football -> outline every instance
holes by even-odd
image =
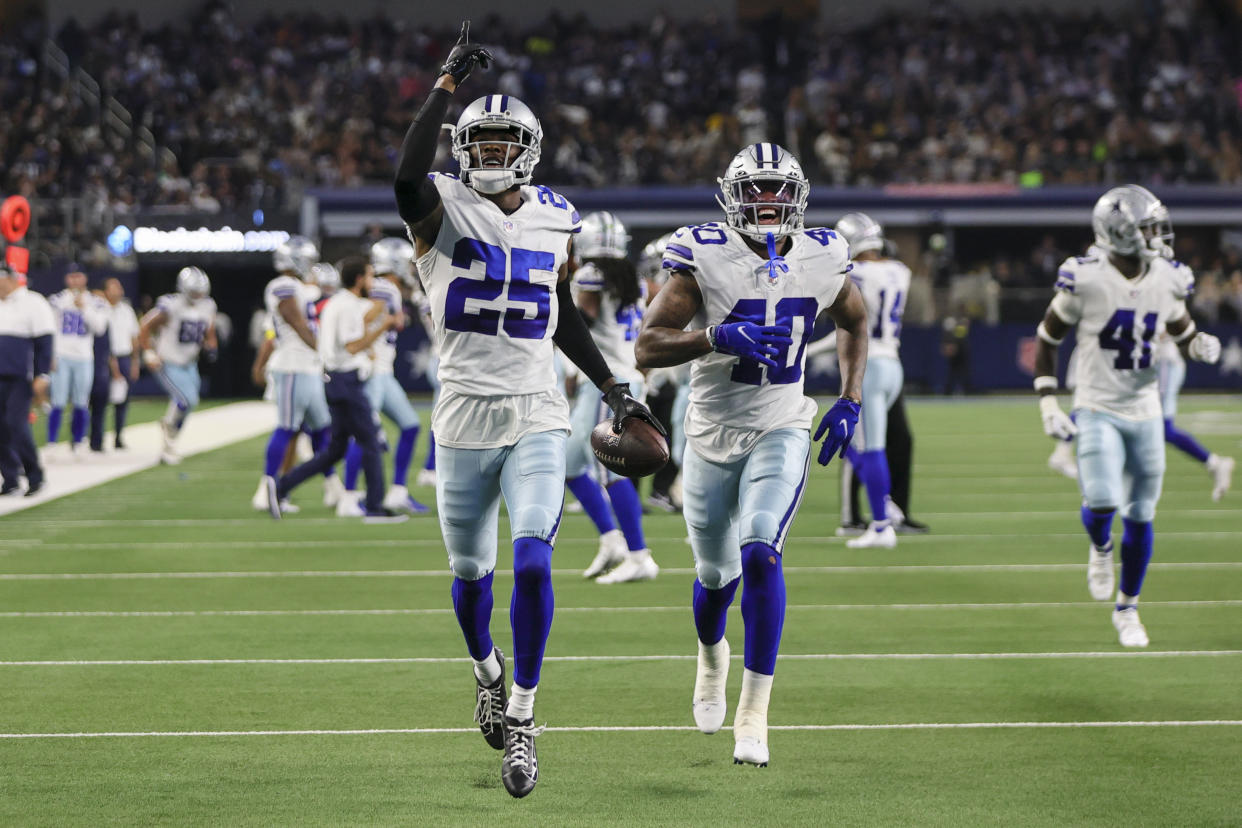
[[[668,442],[651,424],[636,417],[630,417],[623,422],[621,434],[613,433],[611,418],[602,421],[593,429],[590,441],[593,452],[600,463],[616,474],[633,478],[648,476],[662,468],[670,458]]]

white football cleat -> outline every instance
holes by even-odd
[[[1094,600],[1101,601],[1110,600],[1113,596],[1115,584],[1115,577],[1112,551],[1102,552],[1092,543],[1089,548],[1089,556],[1087,568],[1087,578],[1090,595]]]
[[[603,574],[624,560],[627,547],[622,532],[618,529],[613,529],[601,535],[597,554],[583,574],[585,578],[595,578]]]
[[[767,713],[751,709],[744,710],[739,707],[734,724],[735,746],[733,756],[734,764],[748,764],[764,767],[768,765],[770,756],[766,741],[767,735]]]
[[[1209,457],[1207,464],[1209,471],[1213,474],[1214,484],[1212,495],[1213,502],[1219,502],[1227,491],[1231,488],[1233,474],[1235,466],[1235,460],[1231,457],[1219,456],[1214,454]]]
[[[325,507],[332,508],[336,507],[345,491],[344,485],[338,475],[334,474],[324,478],[323,503]]]
[[[1072,441],[1058,441],[1052,453],[1048,459],[1047,464],[1050,469],[1063,475],[1068,478],[1076,480],[1078,476],[1076,460]]]
[[[436,483],[436,469],[424,469],[418,472],[416,480],[416,485],[430,487],[435,487]]]
[[[723,638],[714,645],[706,645],[699,641],[696,679],[692,701],[692,710],[695,722],[700,731],[706,734],[716,733],[723,725],[727,709],[726,688],[729,666],[730,650],[727,640]],[[715,670],[709,666],[708,653],[714,650],[714,659],[719,666]]]
[[[1116,610],[1112,613],[1112,622],[1119,635],[1119,642],[1123,647],[1134,648],[1143,648],[1149,646],[1149,639],[1146,629],[1140,620],[1138,611],[1136,607],[1128,607],[1124,609]]]
[[[257,511],[268,511],[267,493],[265,480],[261,478],[260,482],[251,502],[252,508]]]
[[[881,526],[873,521],[863,534],[846,542],[847,548],[884,548],[891,549],[896,547],[897,543],[896,533],[892,525],[887,523]]]
[[[404,511],[414,514],[424,514],[430,511],[428,507],[415,499],[410,495],[406,486],[398,486],[394,485],[387,491],[382,504],[385,508],[395,511]]]
[[[626,554],[624,560],[612,570],[606,574],[596,579],[596,583],[605,584],[614,584],[626,582],[652,580],[656,578],[659,572],[659,567],[650,554],[649,550],[645,549],[638,552]]]
[[[345,490],[343,493],[336,506],[336,517],[364,517],[365,511],[360,502],[361,496],[361,492]]]
[[[295,514],[300,512],[300,507],[286,498],[280,500],[280,510],[282,514]]]
[[[181,463],[183,458],[173,450],[166,449],[160,453],[160,463],[166,465],[177,465]]]
[[[312,442],[309,436],[298,434],[294,439],[296,462],[300,464],[307,462],[314,456],[314,452]]]
[[[563,510],[565,514],[575,514],[582,513],[584,510],[580,502],[573,500],[568,500],[564,503]]]

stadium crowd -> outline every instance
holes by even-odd
[[[740,144],[777,139],[801,157],[813,181],[841,185],[944,182],[986,182],[1090,184],[1127,180],[1162,182],[1242,182],[1238,69],[1242,37],[1235,13],[1217,9],[1213,0],[1167,0],[1122,18],[1008,11],[970,13],[936,4],[920,16],[884,16],[854,31],[771,22],[736,27],[721,20],[657,17],[645,23],[602,31],[582,19],[557,16],[535,23],[479,22],[500,64],[490,79],[499,91],[522,97],[541,117],[546,132],[540,180],[555,185],[711,184]],[[176,155],[177,162],[148,160],[99,132],[87,107],[39,64],[39,30],[0,50],[0,187],[9,192],[55,195],[59,186],[85,190],[114,206],[179,205],[198,210],[267,208],[290,203],[304,184],[347,186],[389,181],[405,126],[456,33],[383,17],[348,23],[304,13],[243,22],[218,0],[176,25],[149,30],[134,14],[111,13],[86,27],[71,20],[54,33],[56,43]]]

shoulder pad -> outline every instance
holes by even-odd
[[[537,201],[542,205],[546,205],[557,211],[564,211],[568,220],[571,232],[576,233],[581,231],[581,220],[579,212],[567,198],[544,185],[533,185]]]
[[[265,290],[265,292],[279,299],[283,299],[292,296],[296,296],[300,282],[292,277],[285,275],[281,275],[269,282]]]
[[[1094,263],[1097,259],[1091,255],[1083,257],[1069,257],[1058,267],[1054,290],[1072,294],[1076,292],[1078,271],[1081,265]]]

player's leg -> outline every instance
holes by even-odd
[[[891,481],[886,450],[888,409],[900,392],[903,380],[901,363],[896,359],[877,358],[869,361],[863,383],[862,408],[864,446],[858,456],[857,471],[866,490],[872,516],[871,524],[863,535],[846,542],[850,548],[894,548],[898,540],[887,509],[891,492]]]
[[[104,452],[104,436],[106,424],[106,416],[110,393],[111,376],[106,363],[102,366],[96,365],[92,380],[88,402],[89,418],[88,437],[89,447],[92,452],[100,453]]]
[[[343,474],[342,493],[336,504],[337,515],[343,517],[359,516],[364,512],[361,503],[361,496],[357,489],[357,481],[362,469],[362,449],[356,442],[351,441],[346,451]],[[378,380],[378,375],[373,375],[364,383],[364,392],[374,411],[380,411],[383,403],[383,390]],[[381,423],[377,428],[383,428]]]
[[[52,447],[58,442],[64,408],[69,401],[71,385],[71,378],[67,362],[63,360],[58,360],[55,370],[51,373],[49,394],[50,402],[50,410],[48,410],[46,443],[48,448]]]
[[[379,375],[381,390],[381,412],[396,425],[399,434],[394,453],[393,484],[383,503],[387,508],[407,511],[416,514],[429,512],[428,507],[410,496],[407,485],[408,474],[420,430],[420,421],[404,389],[393,374]]]
[[[498,750],[503,748],[502,714],[508,697],[504,679],[504,656],[494,645],[490,632],[490,622],[493,609],[492,581],[496,561],[498,516],[500,492],[499,473],[507,449],[466,449],[439,447],[440,471],[436,479],[438,517],[454,580],[451,588],[454,612],[473,662],[476,681],[476,703],[474,716],[488,744]]]
[[[14,494],[20,490],[20,482],[21,466],[15,444],[15,430],[10,423],[16,419],[12,413],[19,410],[22,417],[30,408],[18,409],[20,397],[16,391],[16,386],[24,379],[12,379],[0,377],[0,497]]]
[[[27,495],[33,495],[42,488],[44,481],[43,471],[31,428],[29,416],[33,394],[31,384],[23,378],[16,380],[0,380],[0,397],[4,400],[0,406],[8,438],[0,447],[7,456],[6,461],[12,463],[14,454],[24,470],[27,482]]]
[[[601,467],[600,471],[608,480],[606,487],[613,511],[624,537],[626,546],[625,557],[614,570],[600,577],[598,583],[605,584],[651,580],[658,575],[659,569],[647,546],[642,524],[642,505],[634,482],[628,478],[609,473]],[[643,399],[645,395],[642,379],[629,382],[632,390],[637,399]],[[600,400],[597,404],[597,422],[605,419],[611,412]]]
[[[301,425],[300,413],[295,410],[294,388],[298,374],[279,372],[272,372],[269,381],[274,391],[277,414],[277,424],[268,441],[265,451],[263,470],[258,490],[252,499],[252,507],[260,511],[268,509],[266,490],[264,480],[268,478],[275,479],[279,477],[288,448],[297,435]]]
[[[281,505],[293,489],[309,478],[322,473],[326,469],[342,459],[348,445],[354,421],[351,405],[354,401],[348,389],[343,388],[344,383],[337,383],[328,398],[331,425],[327,445],[308,461],[294,468],[274,481],[267,483],[270,478],[264,478],[270,490],[269,509],[273,517],[279,518]]]
[[[1213,477],[1212,501],[1219,501],[1231,487],[1235,463],[1234,458],[1215,454],[1209,451],[1191,434],[1175,426],[1178,396],[1185,380],[1186,368],[1184,363],[1179,360],[1165,360],[1159,364],[1159,381],[1164,421],[1164,440],[1195,460],[1204,464]]]
[[[1159,419],[1125,423],[1125,475],[1128,485],[1122,513],[1123,533],[1120,552],[1121,570],[1113,618],[1122,646],[1145,647],[1148,643],[1148,636],[1139,618],[1136,605],[1153,551],[1154,536],[1153,521],[1161,491],[1166,459],[1163,438],[1163,424]]]
[[[94,366],[92,360],[76,360],[65,363],[69,375],[70,389],[69,404],[71,408],[71,421],[70,425],[71,449],[76,451],[84,441],[89,425],[89,403],[90,393],[94,378]]]
[[[692,699],[692,710],[696,724],[705,733],[715,733],[723,724],[727,708],[725,690],[729,666],[730,647],[725,637],[728,610],[734,599],[742,574],[741,552],[736,525],[739,485],[743,464],[742,459],[728,464],[713,463],[689,449],[684,455],[682,486],[683,492],[683,512],[695,560],[697,578],[694,582],[692,608],[698,643],[696,678]]]
[[[599,394],[594,385],[584,379],[575,396],[571,416],[571,433],[566,443],[566,485],[581,505],[600,535],[597,554],[583,573],[584,577],[595,579],[624,560],[625,540],[615,522],[613,512],[599,479],[599,467],[593,456],[589,443],[590,433],[598,421]]]
[[[680,470],[679,464],[671,460],[651,477],[651,492],[645,500],[645,506],[667,512],[676,512],[678,508],[671,495],[671,488]],[[678,384],[672,381],[666,381],[659,384],[653,392],[649,390],[646,402],[655,417],[667,426],[671,434],[673,430],[673,407],[676,397]]]
[[[745,626],[745,671],[734,724],[735,746],[734,758],[736,762],[764,765],[768,763],[767,730],[767,710],[785,612],[785,587],[781,563],[783,547],[806,487],[810,461],[810,432],[800,429],[778,429],[760,439],[746,460],[739,486],[740,512],[738,522],[742,553],[743,591],[741,610]]]
[[[1090,594],[1097,600],[1110,600],[1114,586],[1113,543],[1111,537],[1112,523],[1123,496],[1123,472],[1125,461],[1125,445],[1116,419],[1098,412],[1079,410],[1076,414],[1078,429],[1078,478],[1083,500],[1080,515],[1090,541],[1088,565],[1088,585]]]
[[[166,363],[156,373],[157,378],[169,396],[169,407],[160,421],[163,443],[161,462],[172,464],[180,463],[180,457],[176,450],[176,441],[188,415],[198,401],[197,368],[193,365],[182,366]]]
[[[131,360],[136,358],[132,355],[118,357],[118,368],[125,381],[125,391],[124,398],[115,404],[113,413],[114,419],[114,447],[119,450],[123,450],[125,446],[123,435],[127,419],[128,408],[131,392],[130,373],[132,364]]]
[[[317,454],[326,450],[331,438],[331,418],[326,399],[325,385],[320,374],[306,375],[299,379],[296,389],[297,405],[302,412],[303,427],[308,433],[313,452]],[[336,473],[335,463],[323,471],[324,485],[323,505],[329,507],[335,507],[341,500],[343,487]]]
[[[510,516],[514,555],[514,586],[510,607],[514,649],[514,677],[505,712],[505,756],[502,766],[502,780],[509,793],[517,798],[528,794],[539,779],[534,740],[541,729],[534,727],[533,706],[554,608],[551,569],[552,547],[560,522],[564,498],[566,432],[558,430],[524,435],[508,453],[501,470],[501,487]]]
[[[911,486],[913,447],[913,436],[910,427],[902,391],[898,393],[896,399],[889,409],[886,434],[887,453],[891,482],[891,498],[901,515],[896,528],[900,534],[926,534],[930,527],[911,516],[910,496]]]

